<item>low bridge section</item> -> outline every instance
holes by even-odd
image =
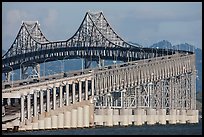
[[[172,55],[130,62],[108,66],[101,68],[94,69],[88,73],[70,77],[66,77],[27,85],[20,85],[16,87],[5,89],[3,89],[2,97],[5,99],[12,98],[16,98],[19,102],[20,106],[20,110],[18,111],[19,117],[12,122],[8,122],[1,127],[4,129],[16,126],[21,130],[29,130],[48,129],[65,128],[88,127],[99,125],[111,126],[116,125],[141,125],[145,123],[149,124],[153,124],[157,123],[164,124],[168,122],[172,124],[189,122],[192,123],[198,123],[198,110],[196,110],[195,95],[195,54],[176,54]]]

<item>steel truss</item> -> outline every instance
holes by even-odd
[[[178,75],[174,77],[170,77],[165,79],[161,79],[157,81],[153,81],[129,88],[125,90],[119,90],[108,93],[106,93],[95,96],[95,104],[96,108],[141,108],[166,109],[166,110],[173,109],[195,109],[194,100],[195,99],[194,92],[194,82],[190,82],[192,81],[194,76],[193,73],[189,72],[190,73],[185,73],[181,75]]]

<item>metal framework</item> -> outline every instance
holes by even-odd
[[[66,57],[67,59],[72,58],[85,58],[85,68],[89,67],[91,61],[96,61],[103,66],[103,60],[108,59],[115,60],[115,58],[129,63],[124,64],[117,68],[105,71],[93,73],[94,77],[94,85],[93,85],[95,97],[95,106],[99,108],[103,107],[126,108],[144,108],[169,109],[195,109],[195,58],[193,53],[189,51],[177,51],[169,49],[161,49],[145,48],[138,45],[133,45],[126,42],[116,34],[107,21],[102,12],[93,13],[91,12],[87,12],[80,26],[74,35],[70,39],[63,41],[55,41],[55,42],[47,40],[41,31],[38,22],[23,22],[15,40],[10,49],[2,56],[2,72],[8,74],[11,70],[21,69],[22,79],[26,78],[25,73],[29,66],[33,67],[35,73],[40,77],[39,64],[44,62],[46,59],[46,62],[53,61],[57,59],[62,60]],[[159,61],[154,57],[160,57]],[[142,60],[139,62],[136,60]]]
[[[87,12],[81,24],[76,32],[72,37],[67,40],[61,41],[51,41],[47,40],[40,29],[39,25],[37,21],[25,21],[23,22],[15,40],[14,41],[10,49],[3,55],[2,60],[2,73],[7,73],[11,71],[10,66],[15,70],[21,68],[21,65],[24,67],[33,66],[33,62],[37,62],[35,65],[42,63],[46,60],[46,62],[58,60],[63,60],[66,56],[66,59],[80,58],[84,58],[84,68],[88,68],[91,61],[96,61],[98,64],[103,65],[103,60],[112,60],[131,61],[162,56],[163,55],[171,55],[176,53],[175,50],[169,49],[161,49],[145,48],[138,45],[133,45],[124,41],[111,27],[104,16],[102,12],[92,13],[94,12]],[[186,53],[186,51],[181,51],[177,51],[177,52]],[[22,63],[25,65],[20,64]]]

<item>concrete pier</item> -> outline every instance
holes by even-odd
[[[64,128],[70,128],[71,126],[71,112],[70,111],[66,111],[65,113],[64,120]]]

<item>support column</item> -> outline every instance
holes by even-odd
[[[90,122],[89,117],[89,106],[88,105],[84,105],[83,110],[83,126],[85,127],[89,127],[89,120]]]
[[[152,109],[150,108],[148,109],[147,110],[147,124],[151,125],[156,123],[155,118],[156,113],[156,109]]]
[[[186,110],[185,109],[181,109],[180,112],[180,122],[181,124],[185,124],[186,122]]]
[[[157,109],[159,116],[159,123],[162,124],[166,124],[166,109],[159,109],[158,111]]]
[[[143,121],[144,122],[142,118],[143,115],[145,115],[141,112],[143,112],[142,109],[138,108],[136,109],[135,110],[135,114],[136,112],[135,117],[135,121],[137,121],[133,124],[138,125],[142,125]]]
[[[58,123],[58,128],[64,128],[64,113],[59,113],[58,116],[58,121],[57,119]]]
[[[72,109],[71,112],[71,126],[72,128],[76,128],[77,126],[77,109]]]
[[[60,109],[61,108],[63,104],[62,101],[63,103],[63,97],[62,90],[63,86],[61,84],[59,88],[60,88],[60,93],[59,97],[60,95],[59,104]]]
[[[39,129],[38,119],[37,114],[37,91],[34,91],[33,96],[34,103],[32,104],[34,104],[33,107],[34,110],[33,113],[34,116],[32,117],[32,121],[33,125],[32,123],[33,127],[31,127],[35,130]]]
[[[122,110],[121,108],[122,112],[122,116],[123,118],[122,125],[127,126],[129,124],[128,121],[128,116],[129,118],[128,113],[128,109],[123,108]]]
[[[34,117],[38,116],[37,115],[37,93],[38,92],[34,91]]]
[[[79,102],[81,102],[82,96],[82,81],[79,81]]]
[[[44,111],[44,107],[43,109],[44,106],[43,101],[43,90],[41,90],[40,93],[40,114],[43,114]]]
[[[91,95],[94,96],[94,79],[92,77],[91,83],[92,81],[91,86]]]
[[[114,92],[116,89],[116,83],[115,85],[116,81],[115,83],[116,77],[116,75],[114,73],[112,79],[113,77],[112,82],[113,86],[112,84],[113,88]]]
[[[113,126],[113,109],[109,108],[107,110],[107,117],[106,122],[107,120],[107,126]]]
[[[171,124],[176,124],[176,116],[177,118],[176,113],[176,109],[170,109],[170,118],[171,118],[169,122]]]
[[[56,87],[54,85],[53,90],[53,110],[57,109],[56,108]]]
[[[21,122],[24,126],[25,117],[24,104],[24,95],[21,95]]]
[[[72,104],[76,103],[75,102],[75,83],[73,81],[72,86]]]
[[[31,117],[31,105],[30,94],[28,92],[27,97],[27,120],[29,121]]]
[[[64,127],[66,128],[70,128],[71,124],[71,112],[70,111],[66,111],[64,114]]]
[[[50,91],[51,90],[47,89],[47,93],[46,98],[47,96],[46,109],[46,116],[49,116],[50,108]]]
[[[83,127],[83,108],[81,107],[77,107],[77,127]]]
[[[85,100],[88,100],[88,80],[85,80]]]
[[[119,82],[120,84],[119,79],[119,72],[116,76],[116,85],[117,83],[116,87],[118,87],[115,89],[119,90],[120,86]]]
[[[66,106],[70,105],[69,104],[69,85],[67,81],[66,86]]]

